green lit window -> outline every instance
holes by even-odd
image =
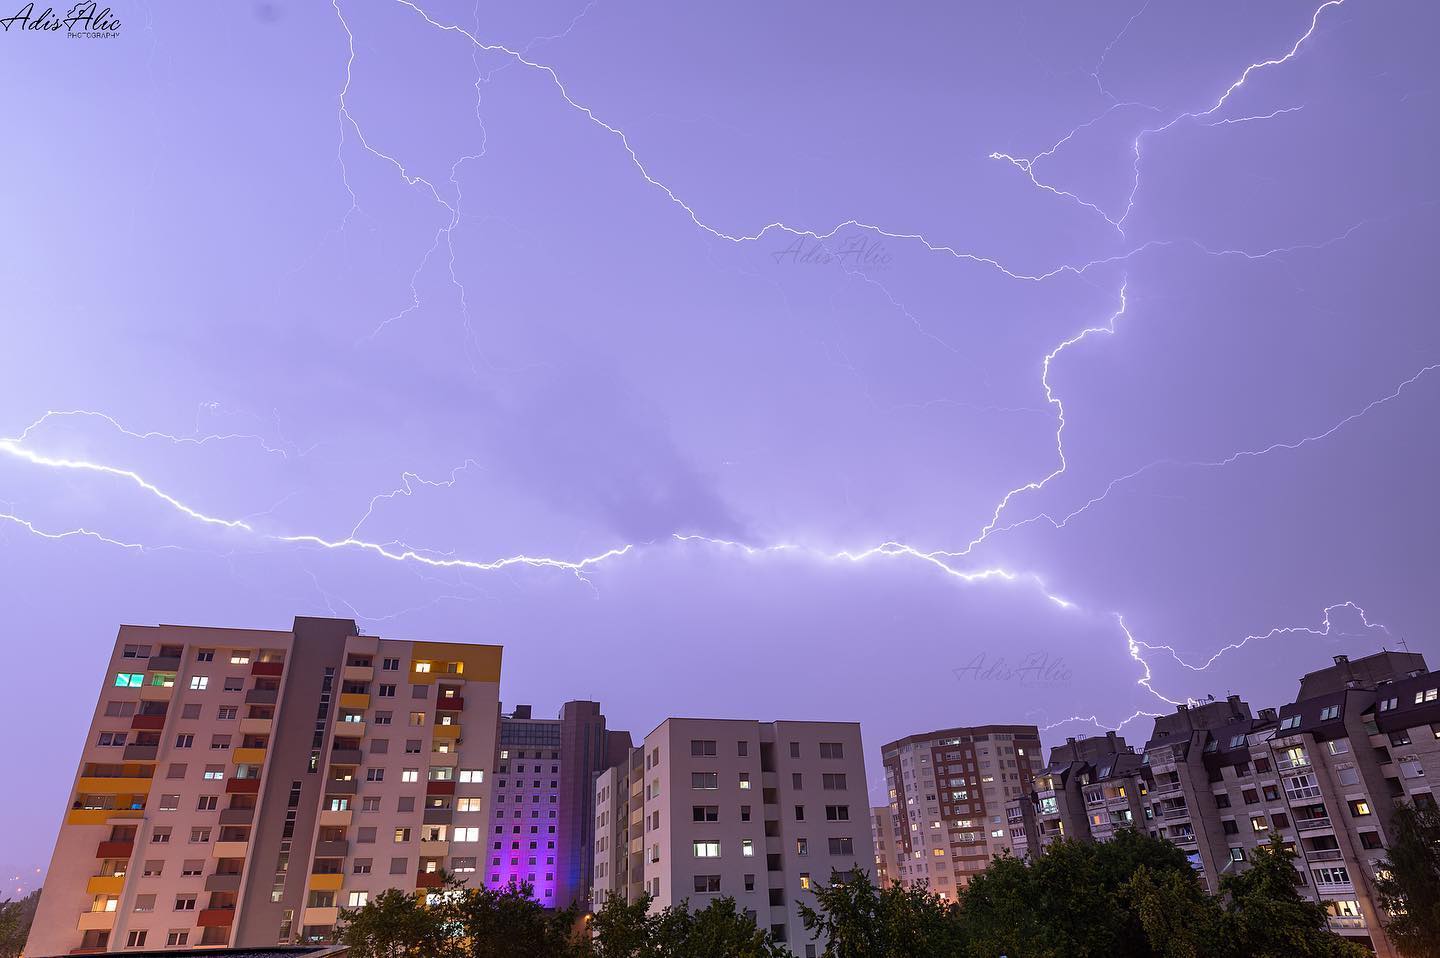
[[[142,687],[144,678],[144,673],[118,673],[114,683],[116,687]]]

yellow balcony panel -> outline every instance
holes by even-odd
[[[375,671],[373,666],[358,666],[350,665],[343,668],[342,676],[345,681],[368,682],[373,681],[375,676]]]
[[[337,891],[342,888],[344,880],[344,874],[311,874],[309,880],[309,889],[313,891]]]
[[[432,752],[430,756],[430,765],[440,767],[457,767],[459,759],[458,752],[454,751],[448,752]]]
[[[457,724],[450,725],[437,725],[433,726],[433,737],[437,739],[458,739],[461,735],[461,726]]]
[[[88,879],[86,891],[89,895],[118,895],[122,893],[126,877],[122,876],[93,876]]]
[[[502,655],[502,646],[456,643],[414,642],[411,647],[412,661],[409,680],[418,685],[438,679],[499,683]],[[414,663],[429,663],[430,673],[415,673]],[[452,663],[455,671],[446,671]]]
[[[323,827],[347,827],[351,824],[353,813],[350,809],[339,810],[327,809],[322,809],[318,818],[319,825]]]
[[[76,789],[81,794],[132,795],[148,795],[153,779],[141,777],[98,777],[86,776],[80,778]]]
[[[266,748],[234,748],[232,752],[232,761],[237,764],[258,765],[263,765],[266,757]]]
[[[173,696],[174,690],[174,686],[159,686],[148,684],[144,684],[139,691],[139,698],[143,701],[169,701]]]
[[[114,926],[116,918],[116,912],[85,912],[80,915],[77,927],[78,931],[105,930],[111,930]]]
[[[257,718],[240,719],[239,730],[242,735],[268,735],[272,733],[273,725],[273,719]]]
[[[449,842],[442,840],[424,840],[422,839],[420,843],[420,855],[429,857],[445,856],[449,854]]]
[[[305,926],[325,926],[334,925],[338,919],[338,907],[306,907],[303,912],[302,920]]]
[[[218,841],[213,844],[211,853],[214,858],[245,858],[248,853],[248,842],[242,841]]]
[[[341,693],[339,701],[339,707],[343,709],[351,709],[364,710],[370,708],[370,695],[365,693]]]
[[[363,737],[367,731],[367,723],[361,722],[337,720],[335,724],[335,734],[344,737],[353,737],[358,736]]]
[[[137,819],[142,818],[144,814],[143,810],[136,810],[128,809],[73,809],[68,812],[66,818],[66,825],[103,825],[117,819]]]

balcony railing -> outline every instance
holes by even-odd
[[[1295,824],[1296,829],[1301,832],[1332,827],[1332,823],[1329,817],[1322,818],[1300,819],[1296,819]]]
[[[1155,786],[1152,790],[1154,793],[1161,794],[1176,791],[1181,789],[1182,785],[1178,780],[1174,782],[1157,782]]]
[[[1342,852],[1338,849],[1319,849],[1317,850],[1305,850],[1304,855],[1307,861],[1314,862],[1341,861],[1343,857]]]

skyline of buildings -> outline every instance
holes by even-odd
[[[538,718],[529,704],[500,710],[501,646],[412,641],[360,635],[352,620],[297,617],[290,631],[126,625],[117,635],[43,891],[27,955],[329,940],[341,908],[361,906],[391,886],[428,894],[444,871],[492,886],[525,880],[544,906],[596,908],[609,896],[652,896],[656,907],[726,895],[800,955],[812,948],[796,905],[834,870],[872,867],[878,882],[920,883],[951,900],[997,854],[1036,855],[1060,838],[1103,841],[1129,826],[1180,846],[1212,892],[1277,831],[1293,850],[1310,896],[1330,902],[1332,928],[1390,955],[1374,903],[1373,879],[1396,798],[1433,803],[1429,781],[1440,775],[1440,679],[1417,653],[1384,651],[1306,673],[1294,702],[1253,712],[1240,696],[1188,704],[1158,718],[1140,748],[1116,733],[1070,738],[1043,756],[1040,729],[1027,724],[984,724],[913,733],[878,747],[888,803],[871,802],[859,723],[668,717],[635,743],[630,732],[611,729],[599,701],[567,700],[555,718]]]

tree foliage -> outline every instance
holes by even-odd
[[[24,898],[17,900],[0,900],[0,958],[18,958],[27,939],[38,903],[40,892],[36,890]]]
[[[1381,874],[1377,877],[1376,886],[1381,906],[1391,913],[1385,927],[1397,949],[1408,958],[1440,958],[1440,811],[1432,806],[1420,807],[1406,803],[1398,803],[1391,824],[1387,858],[1381,865]]]

